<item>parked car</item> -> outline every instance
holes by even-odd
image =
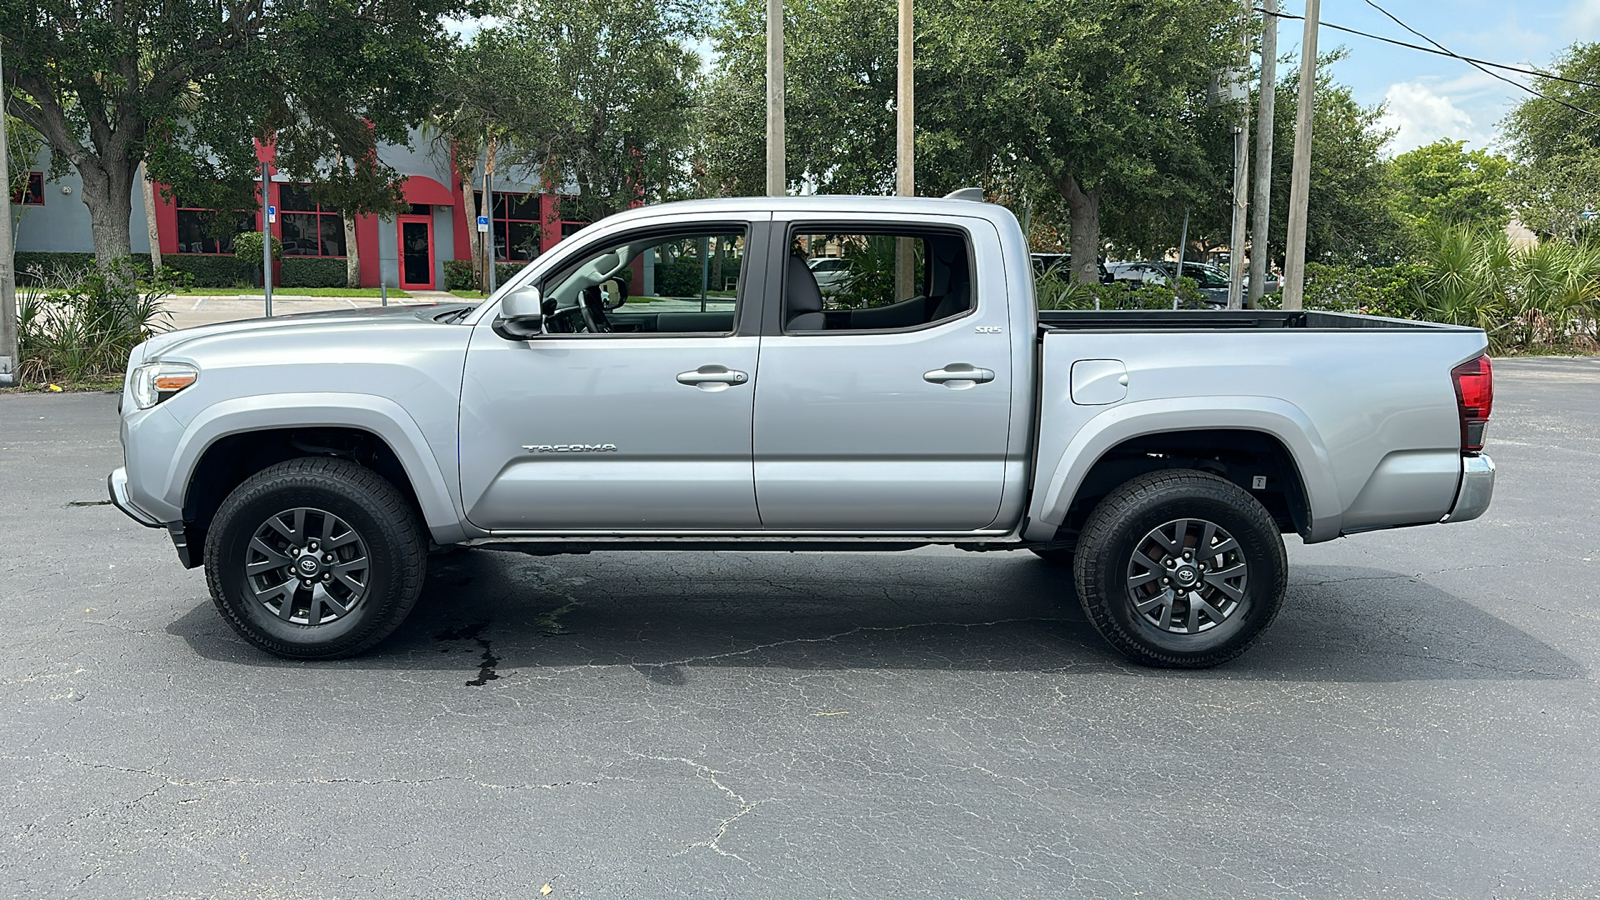
[[[1066,277],[1070,266],[1070,255],[1054,253],[1032,253],[1031,257],[1036,279],[1051,271],[1062,273],[1062,277]],[[1112,278],[1105,261],[1097,261],[1098,280],[1103,284],[1112,284]]]
[[[482,547],[545,554],[614,549],[888,551],[941,543],[972,551],[1027,550],[1068,566],[1087,619],[1117,651],[1150,666],[1204,667],[1234,658],[1259,637],[1281,607],[1288,577],[1284,533],[1314,543],[1375,530],[1478,518],[1490,504],[1496,470],[1482,448],[1494,390],[1482,330],[1313,311],[1039,312],[1032,292],[1026,241],[1014,216],[1002,207],[959,199],[813,197],[735,199],[645,206],[596,223],[532,262],[483,304],[366,310],[218,324],[160,335],[132,350],[120,405],[125,464],[108,476],[111,500],[136,522],[168,532],[185,567],[202,566],[221,616],[254,646],[286,658],[340,658],[372,648],[404,621],[422,592],[430,547]],[[867,234],[923,241],[929,295],[825,310],[817,275],[780,249],[847,224]],[[734,309],[699,312],[604,306],[635,262],[660,242],[701,240],[710,232],[747,247]]]
[[[839,293],[846,287],[851,276],[851,269],[847,259],[832,257],[811,257],[807,263],[823,295],[828,296]]]

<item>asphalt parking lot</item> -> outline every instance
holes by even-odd
[[[770,897],[1600,897],[1600,686],[1600,359],[1501,361],[1489,447],[1501,473],[1494,507],[1480,522],[1374,534],[1306,548],[1292,539],[1290,599],[1274,628],[1245,658],[1210,672],[1137,670],[1110,654],[1065,595],[1064,575],[1030,556],[933,549],[901,554],[613,553],[547,559],[477,551],[436,559],[421,606],[397,635],[363,659],[323,664],[283,663],[244,646],[213,611],[200,572],[181,569],[164,533],[141,528],[103,503],[105,473],[121,463],[112,395],[0,395],[0,897],[541,897]]]

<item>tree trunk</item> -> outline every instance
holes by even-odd
[[[137,171],[137,179],[145,214],[150,251],[152,274],[156,276],[160,275],[162,263],[157,216],[155,208],[155,194],[153,186],[148,177],[147,168],[141,164]]]
[[[108,167],[86,161],[78,166],[83,185],[82,200],[90,212],[91,228],[97,263],[103,266],[113,261],[131,257],[131,240],[132,194],[136,162],[119,167]]]
[[[1071,273],[1073,281],[1084,284],[1095,284],[1099,282],[1098,261],[1100,246],[1100,219],[1101,195],[1099,189],[1084,192],[1074,176],[1067,176],[1059,182],[1063,196],[1068,205],[1070,217],[1070,236],[1069,240]]]
[[[474,185],[478,169],[477,157],[475,153],[467,162],[466,168],[460,171],[462,177],[460,186],[466,223],[470,258],[474,284],[483,284],[486,280],[484,275],[482,234],[478,232],[476,223],[478,214]],[[458,169],[462,161],[462,156],[458,151],[457,158]]]
[[[346,250],[346,276],[348,288],[360,288],[360,262],[359,251],[356,234],[356,226],[355,217],[346,211],[342,216]]]

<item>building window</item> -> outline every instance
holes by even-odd
[[[540,202],[538,194],[497,192],[494,196],[493,226],[496,260],[508,262],[532,260],[539,255],[542,232],[540,221]],[[483,195],[479,191],[476,196],[477,209],[483,209]]]
[[[216,227],[228,214],[216,210],[186,205],[180,197],[176,202],[178,253],[215,254],[233,254],[233,236],[239,233],[256,230],[256,216],[244,213],[233,221],[232,231]],[[227,231],[222,237],[213,236],[220,231]]]
[[[560,235],[563,240],[577,233],[592,223],[585,222],[569,221],[562,221],[560,224]]]
[[[285,184],[280,187],[279,201],[281,224],[281,238],[284,256],[311,257],[343,257],[347,254],[343,218],[340,209],[320,205],[313,199],[310,184]]]
[[[29,172],[24,187],[13,193],[11,199],[11,203],[23,205],[43,205],[43,172]]]

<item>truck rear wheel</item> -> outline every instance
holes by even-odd
[[[1136,662],[1157,667],[1196,668],[1214,666],[1237,657],[1253,643],[1277,615],[1286,589],[1287,559],[1281,536],[1271,515],[1241,487],[1214,475],[1192,470],[1167,470],[1136,477],[1113,491],[1091,513],[1079,538],[1073,573],[1081,603],[1091,623],[1112,646]]]
[[[265,651],[288,659],[328,659],[356,655],[381,641],[403,622],[421,593],[427,551],[414,514],[394,486],[376,473],[346,460],[320,457],[294,459],[268,468],[250,477],[224,500],[208,532],[205,563],[208,586],[217,609],[241,636]]]

